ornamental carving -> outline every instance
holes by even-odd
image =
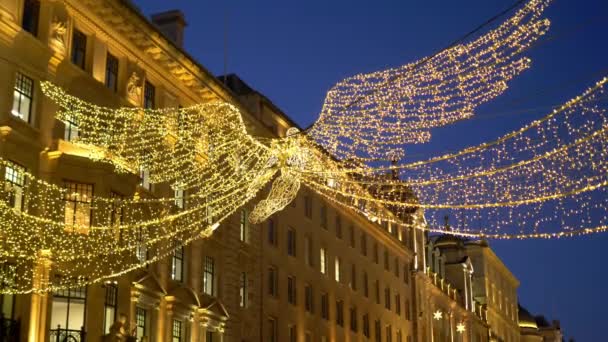
[[[140,81],[140,77],[138,76],[136,72],[133,72],[129,78],[127,84],[127,96],[130,102],[131,102],[135,105],[139,105],[141,103],[142,89],[142,85]]]
[[[67,48],[66,40],[67,26],[66,22],[59,19],[55,17],[51,24],[50,45],[53,50],[58,54],[65,55]]]

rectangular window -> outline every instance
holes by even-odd
[[[277,319],[273,317],[269,317],[268,320],[268,341],[271,342],[278,342],[278,328]]]
[[[379,320],[376,320],[375,323],[375,341],[377,342],[381,342],[381,324]]]
[[[249,229],[247,217],[248,217],[248,213],[246,209],[241,209],[240,212],[240,216],[239,225],[240,229],[239,240],[242,242],[249,242],[249,234],[248,229]]]
[[[184,190],[179,188],[174,190],[174,202],[177,208],[180,209],[184,209],[185,207],[185,197]]]
[[[148,81],[146,81],[144,87],[144,108],[148,109],[152,109],[155,108],[155,86],[153,85]]]
[[[313,293],[313,289],[311,285],[307,284],[305,287],[305,310],[308,312],[312,313],[314,308],[313,307],[313,297],[314,299]]]
[[[389,259],[389,254],[387,250],[385,250],[384,253],[384,267],[386,271],[388,271],[390,270]]]
[[[323,274],[327,274],[328,269],[327,251],[324,247],[321,247],[320,250],[320,272]]]
[[[80,134],[78,124],[78,118],[74,117],[70,115],[66,115],[64,122],[64,139],[65,141],[69,141],[71,142],[77,140]]]
[[[240,288],[239,292],[240,296],[240,307],[245,309],[248,305],[248,280],[247,273],[242,271],[241,275]]]
[[[71,330],[80,331],[84,325],[85,321],[86,304],[87,292],[85,287],[76,287],[78,288],[73,288],[58,290],[53,292],[52,304],[51,329],[51,336],[61,333],[57,330]]]
[[[321,298],[321,317],[326,320],[329,320],[329,301],[328,294],[326,293],[322,293]]]
[[[183,340],[183,322],[179,320],[174,319],[173,321],[172,330],[172,342],[182,342]]]
[[[369,314],[365,314],[362,318],[363,330],[363,335],[367,338],[371,337],[370,336],[370,325]]]
[[[350,246],[351,248],[355,248],[355,230],[353,225],[350,225],[349,228],[349,234]]]
[[[378,264],[379,262],[379,252],[378,243],[376,242],[374,242],[373,253],[374,253],[373,258],[374,263]]]
[[[8,203],[10,207],[21,212],[24,208],[24,198],[25,176],[25,168],[13,162],[9,161],[5,166],[5,190],[8,194]]]
[[[353,262],[353,264],[351,264],[351,273],[350,288],[355,291],[357,290],[357,285],[356,270],[356,266]]]
[[[409,279],[410,267],[408,263],[406,263],[404,264],[403,275],[403,280],[405,284],[409,284]]]
[[[118,72],[119,62],[117,58],[108,52],[106,58],[106,64],[105,83],[106,87],[110,89],[114,92],[117,92],[118,78]]]
[[[410,303],[408,299],[406,299],[405,302],[405,309],[404,307],[405,312],[406,320],[411,320],[411,312]]]
[[[335,266],[334,270],[335,280],[336,282],[340,282],[341,280],[341,258],[336,256],[335,261]]]
[[[63,187],[67,190],[64,194],[65,212],[65,224],[73,229],[80,228],[87,228],[91,226],[93,191],[93,185],[89,184],[70,182],[65,182]]]
[[[338,239],[342,239],[343,235],[342,228],[342,223],[341,218],[337,213],[336,215],[335,222],[336,236]]]
[[[294,228],[289,227],[287,231],[287,255],[295,257],[296,255],[296,232]]]
[[[115,284],[111,283],[104,284],[105,291],[105,295],[103,325],[105,334],[109,333],[111,325],[116,321],[117,303],[118,288]]]
[[[295,277],[291,276],[290,275],[287,279],[287,295],[288,303],[294,305],[298,304],[296,302],[297,291],[296,293],[296,281]]]
[[[313,255],[312,257],[313,251],[313,247],[312,238],[310,235],[306,235],[304,241],[304,245],[305,261],[308,266],[312,267],[314,266],[313,261]]]
[[[400,270],[399,259],[396,257],[394,260],[394,269],[395,277],[397,277],[398,278],[400,274]]]
[[[268,243],[271,245],[276,247],[278,243],[278,237],[276,224],[274,219],[269,217],[267,226],[268,230]]]
[[[214,258],[207,256],[205,258],[203,277],[203,292],[208,295],[212,296],[216,296],[215,289],[215,267]]]
[[[140,186],[149,191],[152,191],[152,184],[150,180],[150,173],[149,169],[145,166],[144,165],[140,165]]]
[[[289,342],[297,342],[297,329],[295,325],[290,325],[288,329],[289,333]]]
[[[396,341],[399,342],[403,342],[402,337],[402,332],[401,330],[397,330],[396,335]]]
[[[357,308],[355,307],[351,307],[350,312],[350,327],[351,331],[356,332],[357,332],[358,328],[357,313]]]
[[[181,282],[184,280],[184,247],[180,245],[175,248],[172,259],[172,270],[171,275],[173,280]],[[180,244],[177,241],[176,244]]]
[[[363,256],[367,256],[367,237],[365,233],[363,231],[361,234],[361,243],[360,241],[361,252]]]
[[[34,89],[34,81],[21,73],[17,72],[15,82],[13,94],[13,104],[11,112],[12,115],[26,122],[31,123],[31,115],[33,103]]]
[[[369,295],[369,281],[367,272],[364,272],[363,277],[363,284],[364,296],[367,298]]]
[[[306,217],[311,218],[312,218],[312,199],[310,195],[305,195],[304,198],[304,213]]]
[[[391,299],[390,288],[386,287],[385,290],[385,307],[387,310],[391,310]]]
[[[136,336],[138,340],[142,340],[142,337],[150,337],[147,321],[148,317],[147,312],[147,310],[141,307],[137,306],[136,309]]]
[[[395,296],[395,310],[397,315],[401,315],[401,301],[400,296],[401,295],[397,294]]]
[[[87,36],[83,33],[75,28],[74,27],[72,38],[71,62],[85,71],[86,50],[87,46]]]
[[[340,326],[344,326],[344,302],[341,300],[337,300],[336,303],[336,324]]]
[[[322,204],[320,210],[320,223],[321,227],[327,229],[327,208],[325,204]]]
[[[386,331],[386,342],[392,342],[392,327],[391,325],[387,325],[385,329]]]
[[[380,304],[380,285],[378,280],[376,280],[375,283],[375,294],[376,304]]]
[[[272,266],[268,268],[268,287],[269,295],[276,297],[277,297],[278,293],[278,271],[276,267]]]
[[[39,17],[40,11],[40,0],[25,0],[24,2],[22,24],[22,28],[26,31],[32,34],[32,35],[37,36],[38,32]]]

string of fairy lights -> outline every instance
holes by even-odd
[[[603,78],[585,92],[528,125],[491,142],[425,160],[401,164],[404,145],[428,141],[430,129],[470,117],[477,107],[504,92],[509,81],[530,66],[530,60],[521,54],[548,30],[548,20],[540,18],[548,0],[530,0],[503,24],[467,44],[458,44],[419,63],[345,79],[329,91],[320,118],[311,129],[301,132],[292,127],[282,139],[263,139],[247,134],[240,110],[229,104],[217,102],[168,109],[112,108],[97,106],[70,95],[49,81],[40,83],[43,93],[58,105],[57,120],[78,125],[79,134],[71,143],[81,148],[91,160],[112,165],[118,174],[139,174],[154,186],[175,190],[175,197],[150,197],[146,193],[102,195],[84,192],[34,176],[6,159],[0,159],[4,175],[0,189],[0,293],[22,293],[46,291],[99,282],[148,265],[173,253],[175,249],[213,233],[220,223],[272,182],[268,195],[256,205],[249,218],[252,223],[261,222],[290,203],[304,184],[332,202],[366,216],[369,220],[394,227],[411,228],[475,237],[504,238],[558,238],[601,232],[607,229],[608,141],[608,121],[605,94],[608,78]],[[40,263],[50,263],[53,275],[47,278],[38,275]],[[426,223],[417,219],[423,210]],[[444,218],[449,215],[452,224],[446,225]]]

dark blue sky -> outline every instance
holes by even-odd
[[[228,56],[227,71],[236,73],[253,87],[266,95],[302,126],[307,126],[317,118],[326,91],[338,80],[357,73],[373,71],[410,62],[435,52],[497,13],[511,5],[515,0],[430,0],[404,1],[320,0],[292,1],[278,0],[236,1],[136,0],[146,14],[174,8],[183,10],[189,25],[186,32],[185,48],[214,74],[224,73],[224,33],[227,26]],[[410,155],[428,156],[489,140],[542,116],[552,107],[576,95],[608,72],[608,0],[555,0],[545,14],[552,22],[550,33],[528,54],[533,60],[533,66],[515,81],[505,95],[481,108],[474,119],[433,131],[433,139],[428,145],[414,148]],[[561,320],[566,335],[580,341],[602,341],[608,303],[607,289],[608,277],[604,264],[608,233],[585,237],[544,241],[491,241],[492,247],[521,282],[519,293],[521,303],[534,313]]]

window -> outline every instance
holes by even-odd
[[[376,320],[375,323],[375,341],[377,342],[381,342],[381,324],[379,320]]]
[[[146,237],[145,239],[146,234],[142,227],[138,228],[137,233],[138,244],[136,248],[136,257],[139,262],[142,263],[146,261],[148,257],[148,248],[146,244]]]
[[[295,277],[291,276],[290,275],[287,279],[287,295],[288,303],[293,304],[291,305],[296,305],[296,281]]]
[[[356,332],[357,332],[358,327],[357,314],[357,308],[355,307],[351,307],[350,312],[350,327],[351,331]]]
[[[371,337],[370,336],[370,325],[369,314],[365,314],[362,318],[363,330],[363,335],[367,338]]]
[[[34,88],[34,84],[32,79],[26,76],[21,73],[17,72],[15,82],[13,96],[13,104],[11,112],[12,115],[28,123],[31,121],[31,115],[33,102]]]
[[[117,91],[118,79],[118,72],[119,62],[117,58],[108,52],[106,58],[106,64],[105,83],[106,87],[110,89],[115,92]]]
[[[304,254],[306,264],[311,267],[314,266],[313,262],[313,258],[312,254],[313,254],[312,238],[310,235],[306,235],[304,239],[304,250],[305,256]]]
[[[294,228],[289,227],[287,231],[287,255],[295,257],[296,255],[296,232]]]
[[[355,248],[355,232],[354,227],[355,226],[351,225],[349,227],[349,234],[350,246],[351,248]]]
[[[71,61],[74,64],[84,70],[85,68],[86,53],[87,41],[87,36],[83,33],[75,28],[74,27],[72,38]]]
[[[80,133],[79,131],[77,118],[73,117],[70,115],[66,115],[64,122],[64,140],[67,141],[74,141],[79,138]]]
[[[308,312],[312,313],[314,308],[313,307],[313,298],[314,298],[313,294],[313,290],[312,285],[309,284],[305,285],[305,310]]]
[[[400,296],[401,295],[397,294],[395,296],[395,311],[397,315],[401,315],[401,301]]]
[[[67,226],[80,227],[90,227],[91,222],[92,210],[93,185],[80,183],[66,182],[64,184],[66,191],[64,195],[65,209],[65,222]]]
[[[116,285],[111,283],[104,284],[105,291],[104,314],[104,321],[103,325],[105,334],[109,333],[111,325],[116,321],[117,303],[117,299],[118,289]]]
[[[361,244],[360,242],[361,248],[361,252],[363,256],[367,256],[367,237],[365,233],[363,231],[361,234]]]
[[[305,342],[311,342],[313,341],[312,334],[311,332],[307,331],[305,334]]]
[[[142,338],[143,337],[145,336],[150,337],[149,330],[147,323],[147,310],[141,307],[137,306],[136,309],[136,336],[141,342]]]
[[[374,262],[377,264],[379,263],[379,254],[378,243],[376,242],[374,242],[373,253],[374,253],[373,258]]]
[[[177,208],[182,209],[186,208],[185,207],[185,199],[184,190],[179,188],[174,190],[174,202]]]
[[[214,332],[209,330],[206,330],[205,337],[206,339],[203,341],[208,342],[213,342],[214,340]]]
[[[312,218],[312,199],[310,195],[305,195],[304,198],[304,212],[306,217],[311,218]]]
[[[155,108],[155,87],[148,81],[145,82],[144,91],[144,108],[148,109],[152,109]]]
[[[386,342],[392,342],[392,327],[391,325],[387,325],[385,329],[386,331]]]
[[[152,190],[152,184],[150,181],[150,173],[149,169],[145,166],[144,165],[140,165],[140,186],[141,186],[147,190],[150,191]]]
[[[295,325],[290,325],[288,329],[289,333],[289,342],[297,342],[297,329]]]
[[[408,284],[409,282],[409,264],[405,263],[403,267],[403,280],[405,284]]]
[[[247,273],[242,271],[241,275],[240,288],[239,292],[240,296],[240,307],[245,309],[248,305],[248,280]]]
[[[278,243],[278,237],[276,224],[273,218],[269,218],[267,226],[268,230],[268,243],[271,245],[276,247]]]
[[[278,294],[278,271],[276,267],[272,266],[270,266],[268,270],[268,287],[269,295],[276,297]]]
[[[5,166],[5,189],[8,193],[8,203],[11,208],[21,211],[24,209],[24,198],[25,176],[25,168],[13,162],[9,161]]]
[[[240,218],[239,225],[240,229],[239,240],[242,242],[247,242],[249,241],[248,222],[247,218],[248,214],[246,209],[241,209],[240,212]]]
[[[271,342],[278,342],[278,328],[277,319],[273,317],[269,317],[268,320],[268,341]]]
[[[356,270],[356,265],[353,263],[351,266],[351,277],[350,284],[349,284],[351,289],[356,291],[357,289]]]
[[[385,307],[387,310],[391,310],[391,298],[390,289],[391,288],[387,287],[385,289]]]
[[[73,330],[80,331],[84,325],[85,320],[86,302],[86,287],[77,287],[73,288],[58,290],[53,292],[51,325],[50,326],[52,332],[54,328],[65,330]]]
[[[324,247],[321,247],[320,250],[320,272],[323,274],[327,274],[328,269],[327,251]]]
[[[320,210],[320,223],[321,227],[327,229],[327,208],[325,204],[322,204]]]
[[[337,213],[336,215],[335,222],[336,236],[338,239],[342,239],[343,235],[342,228],[342,223],[341,218]]]
[[[399,272],[400,268],[399,263],[399,259],[396,257],[394,260],[394,269],[395,277],[399,277]]]
[[[203,292],[208,295],[214,296],[216,295],[215,290],[215,269],[214,258],[207,256],[205,258],[203,277]]]
[[[402,332],[399,328],[399,330],[397,330],[396,335],[396,341],[399,342],[403,342],[402,337]]]
[[[385,250],[384,253],[384,266],[385,270],[389,271],[390,270],[389,259],[389,254],[387,250]]]
[[[174,251],[172,261],[172,271],[171,275],[173,280],[181,282],[184,280],[184,247],[178,244],[180,242],[175,242],[177,246]]]
[[[22,23],[22,28],[26,31],[30,33],[35,36],[37,36],[38,30],[39,17],[40,9],[40,1],[36,0],[25,0],[24,3]]]
[[[369,295],[369,285],[368,283],[369,281],[367,272],[364,272],[363,277],[363,282],[364,296],[367,298]]]
[[[323,319],[328,320],[329,318],[329,300],[328,295],[327,293],[323,293],[321,296],[321,316]]]
[[[335,261],[335,267],[334,271],[335,279],[336,282],[340,282],[341,280],[341,260],[340,258],[336,256]]]
[[[183,322],[179,320],[174,319],[173,321],[172,330],[172,342],[182,342],[183,340]]]
[[[376,303],[379,304],[380,304],[380,285],[378,280],[376,280],[375,283],[375,295]]]
[[[336,324],[340,326],[344,326],[344,302],[341,300],[337,300],[336,303]]]
[[[405,309],[405,315],[407,321],[411,320],[411,312],[410,303],[408,299],[406,299],[405,302],[405,306],[404,311]]]

